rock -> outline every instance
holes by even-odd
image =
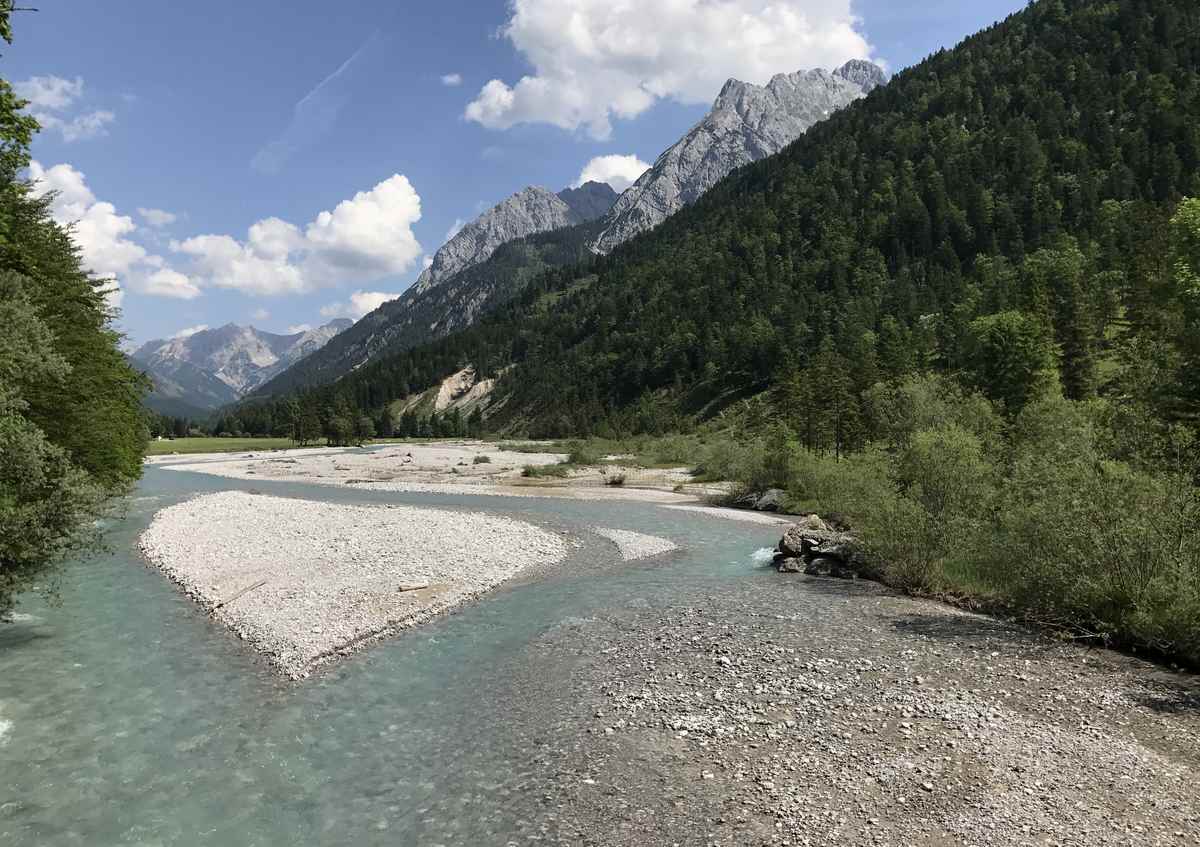
[[[805,531],[814,531],[829,532],[831,528],[819,515],[811,514],[802,518],[796,522],[796,526]]]
[[[465,226],[437,251],[430,266],[424,270],[412,288],[412,296],[419,295],[464,270],[486,261],[501,245],[519,238],[579,224],[600,217],[610,210],[617,197],[608,184],[589,183],[577,189],[568,189],[556,194],[538,186],[527,187],[489,210]]]
[[[842,572],[842,563],[832,558],[824,557],[815,557],[808,562],[803,571],[806,575],[827,577],[835,575],[835,571]]]
[[[806,565],[803,559],[796,557],[794,558],[783,558],[778,561],[778,571],[781,573],[800,573],[805,572]]]
[[[753,508],[758,511],[769,512],[778,512],[783,511],[783,501],[786,496],[786,492],[780,489],[769,489],[759,497],[755,502]]]
[[[731,79],[725,84],[706,118],[656,160],[652,168],[621,196],[603,220],[603,229],[592,248],[603,255],[632,237],[655,226],[693,202],[734,169],[779,152],[815,124],[858,99],[887,79],[883,70],[859,59],[831,72],[822,69],[775,75],[764,87]]]

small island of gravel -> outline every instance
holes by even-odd
[[[561,537],[524,522],[496,515],[404,506],[356,506],[274,497],[231,491],[198,497],[160,511],[140,539],[141,552],[218,619],[265,656],[279,671],[295,679],[307,675],[313,668],[364,643],[420,623],[494,587],[527,568],[557,563],[566,557],[567,545]]]

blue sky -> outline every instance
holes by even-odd
[[[592,171],[620,186],[700,118],[729,75],[762,83],[771,73],[836,64],[859,54],[898,70],[1023,6],[1015,0],[956,2],[890,0],[638,0],[557,0],[321,3],[304,0],[209,0],[204,4],[135,0],[44,0],[39,12],[16,15],[16,44],[3,52],[3,74],[29,96],[47,128],[34,144],[35,177],[60,192],[55,214],[75,222],[89,264],[119,281],[122,326],[134,342],[232,321],[277,331],[361,312],[409,286],[452,227],[529,183],[558,189],[577,181],[590,161],[603,156]]]

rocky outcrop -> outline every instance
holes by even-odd
[[[538,186],[527,187],[492,208],[461,229],[437,251],[430,266],[424,270],[411,291],[418,295],[460,272],[488,260],[502,244],[531,235],[585,223],[607,214],[617,196],[608,184],[590,182],[575,189],[567,189],[557,194]]]
[[[775,560],[780,573],[803,573],[815,576],[829,576],[852,579],[867,575],[866,570],[867,563],[857,539],[851,535],[834,529],[817,515],[811,515],[804,518],[786,532],[779,543]]]
[[[885,72],[869,62],[855,60],[835,71],[813,70],[777,75],[764,87],[731,79],[725,84],[708,116],[672,147],[665,151],[645,174],[619,198],[603,222],[603,229],[592,248],[605,254],[632,237],[655,226],[693,202],[734,169],[780,152],[810,127],[886,82]]]

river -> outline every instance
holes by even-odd
[[[449,496],[371,492],[350,488],[231,480],[149,466],[124,516],[109,529],[111,552],[72,563],[65,571],[59,607],[32,598],[21,604],[19,621],[0,629],[0,843],[7,845],[505,844],[546,814],[533,753],[549,734],[571,732],[560,719],[580,697],[570,684],[572,657],[529,649],[536,638],[594,616],[669,605],[680,591],[702,585],[716,593],[748,581],[778,578],[754,563],[753,553],[778,541],[779,529],[629,502]],[[302,683],[287,682],[139,558],[135,540],[157,510],[196,494],[229,489],[259,490],[274,495],[351,503],[401,503],[484,510],[571,532],[584,543],[550,576],[511,582],[477,602],[349,658]],[[674,539],[683,550],[651,563],[621,563],[612,546],[586,531],[591,526],[617,527]]]

